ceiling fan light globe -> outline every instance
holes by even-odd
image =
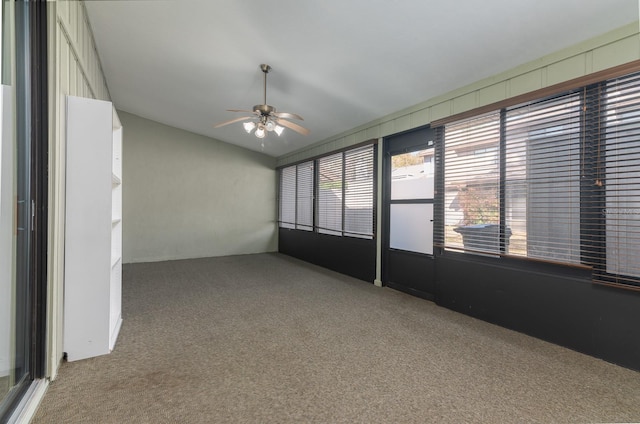
[[[261,126],[257,128],[255,132],[255,136],[258,138],[264,138],[266,133],[264,128]]]
[[[251,132],[255,127],[256,126],[254,122],[247,122],[243,123],[243,125],[244,128],[247,133],[251,133]]]
[[[283,132],[285,128],[279,125],[275,125],[274,130],[279,137]]]
[[[266,130],[269,131],[273,131],[275,127],[275,125],[273,121],[269,120],[265,125]]]

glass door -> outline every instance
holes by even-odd
[[[46,120],[37,126],[34,122],[40,122],[46,102],[33,102],[32,94],[38,90],[32,77],[40,74],[31,67],[38,62],[30,53],[38,50],[31,42],[30,14],[37,9],[46,14],[46,6],[32,6],[35,2],[17,2],[2,0],[2,52],[0,120],[1,141],[0,146],[0,422],[5,422],[25,394],[33,380],[43,374],[43,358],[44,334],[43,325],[46,268],[41,264],[46,263],[46,220],[46,210],[42,201],[45,193],[42,188],[46,181],[46,150],[42,151],[47,139],[36,133],[37,127],[46,132]],[[44,60],[46,49],[40,59]]]
[[[383,269],[383,282],[387,285],[426,298],[432,298],[434,293],[433,280],[433,218],[434,196],[434,145],[433,130],[426,128],[385,139],[385,216],[385,235]]]

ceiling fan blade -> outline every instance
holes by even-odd
[[[240,121],[251,119],[255,118],[252,116],[246,116],[244,117],[236,118],[226,121],[219,123],[214,125],[214,128],[218,128],[226,125]]]
[[[253,110],[247,110],[233,109],[229,109],[226,111],[235,112],[240,112],[251,113],[255,113],[255,111]]]
[[[284,118],[293,119],[304,120],[301,116],[293,113],[283,112],[273,112],[272,114],[279,118]]]
[[[279,119],[277,122],[281,125],[288,128],[293,130],[305,136],[309,134],[310,132],[309,130],[297,124],[287,121],[283,119]]]

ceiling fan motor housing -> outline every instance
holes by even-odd
[[[272,113],[276,112],[276,108],[270,105],[264,104],[260,105],[255,105],[253,106],[253,110],[254,112],[258,112],[262,115],[264,116],[268,116]]]

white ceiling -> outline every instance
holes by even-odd
[[[86,1],[87,9],[112,100],[117,108],[150,119],[277,157],[455,89],[638,20],[638,0],[333,0],[313,1],[291,0],[134,0],[106,1]],[[240,116],[225,109],[251,109],[253,105],[262,103],[262,73],[258,67],[263,62],[274,68],[268,77],[267,101],[281,111],[298,113],[306,119],[301,124],[310,129],[312,134],[305,137],[287,129],[282,136],[267,135],[263,151],[256,136],[246,134],[239,122],[214,130],[213,124]]]

